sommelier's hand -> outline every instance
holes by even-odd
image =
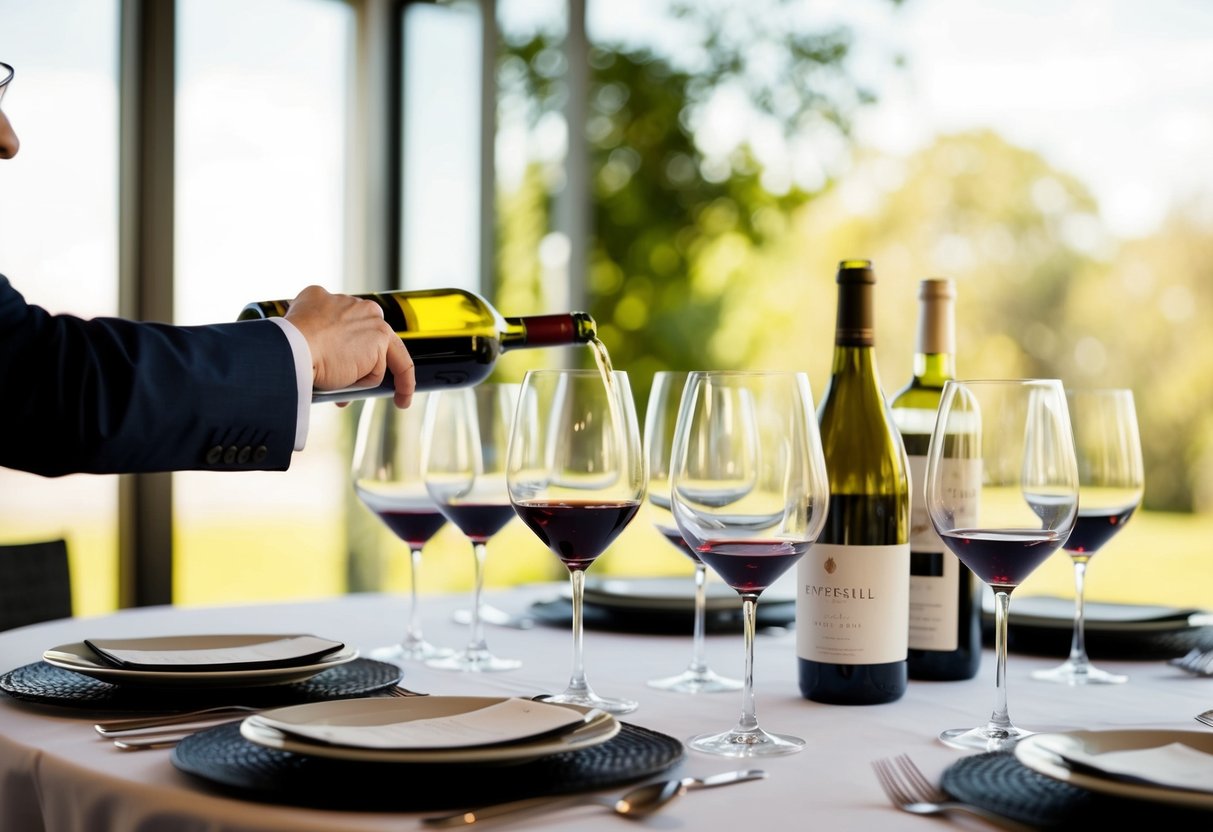
[[[395,389],[394,402],[397,407],[407,408],[411,403],[416,384],[414,364],[402,341],[384,320],[382,310],[375,302],[346,295],[330,293],[321,287],[313,285],[302,290],[289,306],[285,316],[304,336],[311,351],[314,387],[318,390],[337,390],[349,387],[376,386],[382,381],[386,372],[391,371]]]

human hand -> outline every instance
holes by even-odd
[[[375,386],[382,382],[386,372],[391,371],[395,389],[394,400],[396,407],[405,408],[411,404],[416,382],[414,364],[401,339],[384,320],[382,310],[375,302],[347,295],[330,293],[321,287],[313,285],[304,288],[290,304],[285,316],[304,336],[311,352],[313,369],[313,385],[318,390],[337,390],[349,387]]]

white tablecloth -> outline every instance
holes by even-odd
[[[992,653],[987,651],[979,676],[967,682],[915,683],[898,703],[864,707],[827,706],[803,700],[797,687],[794,635],[762,635],[757,639],[755,671],[758,720],[766,729],[797,734],[809,741],[804,752],[757,763],[770,774],[766,780],[687,794],[645,823],[648,828],[726,831],[801,827],[826,830],[925,829],[931,821],[895,811],[882,795],[869,762],[904,751],[934,778],[963,754],[936,741],[940,729],[984,723],[994,703]],[[420,828],[417,814],[322,811],[264,804],[221,796],[172,766],[167,750],[122,752],[96,734],[88,717],[67,709],[38,707],[0,695],[0,830],[7,832],[190,832],[406,830]],[[310,632],[368,650],[401,636],[408,599],[371,593],[313,602],[198,609],[142,608],[100,617],[56,621],[0,634],[0,670],[39,661],[43,649],[89,637],[232,632]],[[1014,722],[1029,730],[1143,727],[1198,729],[1194,714],[1213,706],[1213,680],[1189,677],[1162,662],[1098,662],[1130,675],[1127,685],[1070,688],[1030,680],[1029,671],[1057,664],[1057,660],[1012,654],[1008,668],[1010,712]],[[585,656],[589,680],[599,693],[637,698],[642,706],[623,720],[679,738],[734,726],[740,711],[739,693],[688,695],[648,689],[645,680],[683,670],[690,656],[690,638],[615,634],[591,630],[586,633]],[[567,629],[543,626],[528,630],[488,627],[489,647],[499,654],[523,659],[523,668],[505,673],[463,674],[407,665],[403,685],[436,694],[529,695],[563,689],[571,666],[571,636]],[[467,642],[467,628],[451,622],[451,612],[468,601],[467,597],[423,597],[425,634],[431,641],[457,647]],[[620,830],[626,822],[592,806],[525,821],[510,828]],[[738,677],[743,669],[741,636],[709,636],[708,661],[717,671]],[[489,593],[491,602],[510,611],[523,611],[532,600],[555,596],[560,587],[546,585]],[[700,775],[755,765],[691,752],[676,772]]]

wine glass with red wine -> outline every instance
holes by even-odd
[[[635,517],[645,497],[647,473],[633,397],[626,371],[572,370],[530,370],[523,379],[510,447],[507,477],[510,500],[519,517],[566,567],[571,579],[574,659],[570,681],[562,693],[544,697],[546,701],[592,707],[616,714],[630,713],[638,706],[635,700],[599,696],[590,686],[584,669],[582,615],[585,572]]]
[[[745,656],[741,717],[736,726],[726,732],[701,734],[686,740],[692,750],[732,757],[762,757],[799,752],[806,743],[801,737],[767,732],[758,725],[753,690],[753,658],[757,603],[761,594],[812,547],[824,524],[829,502],[829,485],[809,382],[805,373],[720,371],[691,373],[683,393],[672,448],[670,486],[672,514],[686,544],[741,597]]]
[[[1067,542],[1078,516],[1079,476],[1065,389],[1057,379],[1013,379],[1009,380],[949,381],[945,384],[928,450],[924,505],[937,532],[956,557],[993,590],[995,602],[996,698],[994,710],[985,725],[945,730],[939,739],[951,747],[993,752],[1011,749],[1020,739],[1033,733],[1015,726],[1008,715],[1006,686],[1007,626],[1011,593],[1040,565]]]
[[[410,559],[410,605],[406,631],[400,643],[375,648],[368,653],[372,658],[394,662],[426,659],[452,655],[453,650],[431,644],[423,637],[418,598],[418,588],[423,546],[445,525],[446,520],[427,491],[421,469],[421,443],[423,414],[427,393],[416,393],[412,406],[403,410],[396,408],[390,398],[369,399],[363,404],[357,428],[352,475],[355,491],[362,503],[380,519],[408,548]]]
[[[1122,388],[1068,389],[1067,396],[1074,433],[1080,480],[1080,506],[1074,529],[1064,545],[1073,565],[1075,581],[1075,608],[1070,653],[1065,662],[1054,668],[1032,672],[1035,679],[1071,685],[1124,683],[1128,677],[1101,669],[1091,665],[1085,645],[1084,592],[1085,574],[1089,561],[1122,529],[1142,501],[1144,486],[1144,471],[1139,432],[1132,391]]]
[[[431,392],[426,404],[421,452],[425,486],[442,514],[471,541],[474,559],[473,597],[470,612],[470,639],[466,648],[452,656],[427,660],[427,666],[442,669],[475,672],[507,671],[520,667],[521,661],[498,657],[488,650],[481,613],[487,542],[515,517],[506,487],[505,470],[506,454],[519,385],[504,383],[483,383],[474,387],[443,389]]]
[[[656,689],[688,693],[698,693],[740,690],[742,681],[722,676],[707,666],[705,640],[707,567],[697,553],[687,545],[673,519],[670,507],[670,466],[672,443],[682,393],[689,373],[684,371],[660,371],[654,375],[646,410],[643,439],[649,472],[648,500],[654,524],[663,537],[668,541],[694,565],[694,598],[691,658],[686,668],[678,674],[650,680],[647,685]]]

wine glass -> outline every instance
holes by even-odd
[[[435,646],[424,639],[420,621],[418,589],[422,549],[447,521],[426,489],[421,469],[422,423],[427,393],[418,392],[409,409],[397,409],[390,398],[369,399],[363,406],[358,421],[352,471],[355,492],[363,503],[408,547],[410,558],[410,604],[406,631],[400,643],[375,648],[368,653],[372,658],[394,662],[425,659],[452,655],[452,649]]]
[[[496,657],[488,649],[480,615],[487,542],[515,516],[506,490],[505,473],[506,450],[518,392],[518,384],[483,383],[474,387],[443,389],[431,393],[426,405],[423,436],[422,463],[425,485],[441,513],[471,541],[474,558],[474,587],[470,615],[470,641],[465,649],[451,656],[426,660],[427,667],[474,672],[506,671],[522,666],[519,660]]]
[[[510,500],[519,517],[569,570],[573,611],[573,668],[569,683],[562,693],[545,697],[547,701],[593,707],[615,714],[629,713],[638,706],[634,700],[602,697],[592,690],[584,670],[582,608],[585,572],[634,518],[645,496],[647,473],[633,397],[626,371],[572,370],[530,370],[524,378],[509,451],[507,478]]]
[[[1064,388],[1057,379],[1017,379],[1009,380],[946,381],[928,451],[924,501],[933,526],[949,549],[995,593],[996,704],[987,724],[969,729],[951,729],[940,733],[940,739],[951,747],[989,751],[1007,750],[1031,732],[1014,726],[1008,715],[1006,690],[1007,622],[1011,592],[1066,541],[1074,526],[1078,511],[1079,481],[1073,438]]]
[[[1096,668],[1090,663],[1085,646],[1084,617],[1084,581],[1087,564],[1104,545],[1123,528],[1141,502],[1144,488],[1143,464],[1139,432],[1132,391],[1127,389],[1107,388],[1068,390],[1067,395],[1074,434],[1080,481],[1080,506],[1074,529],[1063,547],[1073,562],[1075,581],[1075,607],[1071,649],[1067,660],[1055,668],[1032,672],[1035,679],[1072,685],[1124,683],[1128,677]]]
[[[742,599],[745,658],[741,717],[736,726],[727,732],[696,735],[686,742],[693,750],[732,757],[759,757],[795,753],[806,744],[800,737],[769,733],[758,726],[753,693],[753,657],[757,604],[760,594],[810,550],[824,524],[829,502],[829,486],[809,382],[804,372],[692,372],[682,396],[671,456],[671,504],[673,516],[684,540]]]
[[[705,655],[705,628],[707,568],[696,552],[686,544],[670,512],[670,466],[672,441],[682,393],[689,373],[677,371],[660,371],[654,375],[646,412],[643,437],[649,472],[648,498],[657,530],[694,564],[694,579],[695,583],[693,637],[691,659],[686,669],[676,675],[650,680],[647,685],[657,689],[688,693],[715,692],[737,690],[742,687],[742,681],[721,676],[707,666]]]

